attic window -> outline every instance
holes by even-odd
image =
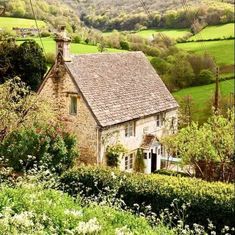
[[[130,122],[126,124],[125,125],[125,137],[128,137],[135,136],[135,122]]]
[[[77,113],[77,97],[75,96],[70,96],[70,114],[72,115],[76,115]]]

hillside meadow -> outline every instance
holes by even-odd
[[[18,18],[4,17],[0,17],[0,29],[12,30],[14,27],[27,28],[36,28],[36,24],[34,20],[28,19]],[[45,22],[38,20],[37,22],[39,27],[41,28],[45,28],[47,26]]]
[[[199,54],[207,53],[211,54],[219,65],[229,65],[234,64],[234,40],[218,40],[220,41],[193,42],[183,43],[177,44],[178,47],[187,51],[192,52]]]
[[[169,38],[176,39],[183,37],[189,33],[190,31],[187,29],[148,29],[146,30],[142,30],[138,32],[136,32],[136,34],[145,38],[151,39],[153,36],[154,35],[158,35],[156,34],[161,33],[169,37]]]
[[[234,23],[230,23],[228,24],[213,26],[209,26],[205,28],[197,34],[191,37],[190,37],[189,41],[194,40],[201,40],[218,39],[222,39],[232,37],[234,37]]]

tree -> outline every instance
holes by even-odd
[[[178,134],[174,136],[166,137],[163,141],[169,153],[177,152],[181,159],[181,164],[185,166],[189,165],[193,166],[198,176],[206,180],[217,180],[226,181],[231,180],[232,174],[232,170],[235,163],[233,155],[234,148],[234,132],[233,134],[234,119],[233,112],[229,110],[228,119],[220,115],[213,115],[208,121],[201,126],[194,122],[190,125],[186,127],[181,129]]]
[[[40,47],[35,41],[27,41],[22,44],[19,47],[17,51],[17,55],[16,62],[17,66],[16,69],[18,74],[17,74],[25,83],[31,87],[31,89],[35,91],[39,86],[42,81],[43,77],[47,70],[46,61],[46,59],[41,48]]]
[[[38,87],[42,80],[44,75],[47,70],[46,59],[41,48],[39,46],[35,41],[29,41],[25,42],[19,46],[17,46],[14,40],[9,40],[0,44],[0,83],[4,83],[7,80],[16,76],[20,77],[31,89],[35,91]]]
[[[15,77],[14,79],[10,79],[0,86],[0,138],[0,142],[4,140],[6,136],[12,132],[17,130],[23,126],[26,128],[31,127],[36,123],[44,123],[48,121],[54,122],[56,119],[56,115],[52,108],[51,104],[42,98],[31,92],[24,82],[22,82],[20,78]]]
[[[137,151],[134,165],[134,169],[136,172],[140,172],[143,173],[145,168],[144,158],[143,151],[143,150],[138,148]]]
[[[212,83],[214,80],[214,75],[211,71],[207,69],[202,69],[204,70],[201,70],[197,79],[197,85],[206,85]]]

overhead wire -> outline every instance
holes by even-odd
[[[33,15],[35,23],[38,33],[38,34],[40,41],[43,51],[44,55],[45,53],[45,49],[41,35],[40,29],[37,21],[36,13],[35,13],[33,5],[32,0],[28,0],[30,1],[30,4]]]

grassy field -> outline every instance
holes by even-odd
[[[177,92],[174,92],[173,95],[179,103],[181,101],[183,97],[187,96],[191,96],[193,100],[194,107],[195,107],[197,111],[198,112],[193,114],[196,120],[199,120],[202,115],[205,108],[208,104],[210,99],[212,99],[214,95],[215,88],[215,84],[211,84],[209,85],[194,87],[183,89]],[[230,95],[231,92],[234,92],[234,82],[235,80],[226,80],[228,81],[224,81],[220,82],[220,92],[221,96],[226,96]]]
[[[234,64],[234,40],[219,40],[221,41],[217,41],[203,42],[204,43],[197,42],[183,43],[177,44],[178,47],[182,49],[200,54],[207,52],[213,56],[218,64],[221,65],[229,65]]]
[[[12,30],[13,27],[30,28],[34,28],[36,27],[35,22],[34,20],[26,19],[16,18],[4,17],[0,17],[0,29]],[[38,24],[40,28],[46,27],[46,23],[42,21],[38,21]]]
[[[190,40],[199,40],[204,39],[202,40],[215,39],[222,39],[230,37],[234,37],[234,23],[229,23],[229,24],[214,26],[209,26],[204,29],[199,33],[201,34],[197,34],[194,36],[190,37],[189,41]]]
[[[189,30],[185,29],[150,29],[146,30],[143,30],[136,33],[137,35],[147,38],[152,38],[153,33],[155,35],[160,32],[169,37],[173,39],[175,39],[180,38],[184,36],[188,33],[189,33]]]
[[[88,45],[84,44],[78,44],[72,43],[70,49],[71,53],[76,54],[80,54],[97,53],[98,51],[98,50],[97,46]],[[54,38],[42,38],[44,48],[46,53],[50,52],[51,53],[55,53],[56,49],[56,45],[54,40],[52,39]],[[112,49],[114,48],[108,48],[107,51],[110,52],[122,52],[122,50]],[[42,47],[41,43],[39,39],[40,38],[33,38],[38,44]],[[22,43],[22,41],[18,41],[18,43]]]

